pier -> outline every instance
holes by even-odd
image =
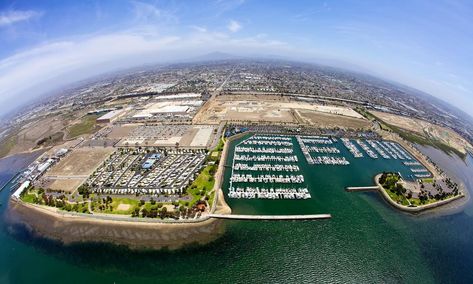
[[[327,219],[331,219],[331,214],[321,214],[299,215],[248,215],[228,214],[209,214],[208,217],[213,218],[223,219],[244,220],[308,220]]]
[[[348,192],[365,191],[374,191],[379,189],[379,187],[377,186],[362,186],[360,187],[346,187],[346,191]]]

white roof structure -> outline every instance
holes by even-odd
[[[154,114],[169,113],[180,113],[187,112],[189,108],[188,106],[178,105],[166,105],[168,106],[163,106],[158,108],[152,109],[151,108],[150,113]]]
[[[117,117],[123,110],[119,109],[121,110],[114,110],[107,113],[97,119],[98,121],[103,120],[111,120]]]
[[[25,182],[21,184],[19,188],[12,194],[12,197],[14,197],[18,199],[20,198],[20,194],[30,185],[30,181],[25,181]]]
[[[166,95],[156,96],[155,99],[158,100],[179,99],[188,98],[200,98],[201,96],[201,94],[197,93],[178,93],[180,94]]]
[[[149,113],[145,113],[139,112],[141,113],[138,113],[134,115],[133,114],[133,118],[138,118],[136,119],[145,118],[149,118],[153,116],[153,115]]]

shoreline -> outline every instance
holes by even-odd
[[[189,219],[181,220],[167,219],[163,220],[146,218],[134,218],[130,216],[106,214],[87,214],[63,211],[56,208],[27,203],[13,198],[9,201],[9,216],[11,221],[24,224],[29,230],[40,236],[60,241],[64,244],[87,242],[94,242],[111,243],[117,245],[124,245],[132,249],[178,249],[184,246],[194,244],[206,244],[218,239],[225,231],[224,220],[210,217],[206,214],[231,214],[231,209],[226,202],[222,186],[224,181],[225,167],[228,158],[230,145],[234,140],[239,139],[249,133],[241,133],[226,139],[215,176],[216,180],[214,186],[215,196],[209,212],[204,213],[199,219]],[[448,199],[429,204],[413,207],[404,206],[393,201],[378,182],[379,174],[375,176],[375,183],[383,198],[392,206],[404,212],[416,214],[431,209],[451,204],[441,209],[458,209],[469,200],[469,194],[462,183],[462,194]],[[435,169],[424,156],[414,150],[409,144],[397,139],[388,139],[400,144],[423,164],[435,177],[436,171],[430,171]],[[462,202],[453,202],[461,199]]]
[[[132,249],[177,249],[196,243],[201,245],[209,243],[217,239],[223,234],[225,229],[224,220],[209,217],[205,212],[200,219],[180,220],[162,220],[105,214],[98,214],[94,215],[61,211],[56,208],[27,203],[10,197],[8,212],[10,222],[23,224],[34,233],[42,237],[58,240],[64,244],[68,244],[84,242],[98,242],[111,243],[117,245],[124,245]],[[215,195],[210,213],[231,214],[231,209],[225,201],[222,187],[224,176],[224,167],[227,157],[229,138],[224,146],[216,174],[216,181],[214,185]]]
[[[215,240],[224,233],[224,220],[207,217],[185,222],[173,221],[164,221],[149,219],[140,220],[136,219],[130,220],[126,217],[121,220],[102,219],[103,216],[88,216],[74,215],[67,212],[61,213],[54,208],[45,208],[39,205],[29,204],[11,198],[9,204],[8,220],[13,223],[23,224],[36,235],[56,240],[66,244],[85,242],[103,242],[126,246],[132,249],[161,249],[165,248],[176,249],[193,244],[206,244]],[[219,202],[216,212],[228,213],[228,209],[226,205]]]
[[[18,155],[27,155],[34,154],[37,152],[43,152],[41,153],[42,155],[45,151],[46,152],[52,148],[53,148],[53,146],[49,146],[47,147],[43,147],[36,149],[31,149],[24,151],[9,153],[6,155],[2,157],[0,157],[0,160],[4,159],[11,158]]]
[[[378,189],[377,191],[379,192],[385,201],[395,208],[407,213],[416,214],[424,212],[428,210],[437,209],[456,209],[460,208],[466,204],[469,200],[469,196],[468,192],[461,183],[462,190],[462,194],[443,200],[428,204],[412,207],[406,206],[398,203],[391,199],[391,198],[388,194],[384,188],[379,182],[379,178],[382,174],[378,174],[374,177],[374,181]],[[452,207],[442,207],[449,204],[450,205],[455,205]],[[456,202],[454,201],[464,201],[462,202]]]

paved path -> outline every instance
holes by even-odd
[[[324,219],[330,219],[332,215],[328,214],[324,214],[302,215],[248,215],[226,214],[209,214],[208,217],[213,218],[225,219],[246,220],[301,220]]]

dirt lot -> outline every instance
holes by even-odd
[[[80,148],[75,150],[64,158],[50,170],[47,174],[47,176],[81,176],[85,175],[87,176],[93,173],[93,172],[115,149],[111,147],[104,148],[102,147],[95,148]]]
[[[75,191],[79,186],[83,183],[84,179],[58,179],[54,180],[50,179],[44,179],[42,180],[43,184],[42,187],[48,189],[56,191],[60,191],[71,192]]]
[[[137,125],[116,125],[115,127],[114,125],[112,130],[108,135],[107,133],[107,138],[114,139],[120,139],[129,135],[130,132],[134,129],[138,127]]]
[[[22,127],[22,128],[16,136],[14,145],[10,151],[10,153],[16,153],[30,150],[36,146],[37,141],[43,138],[47,137],[63,130],[66,122],[59,117],[48,117],[46,118],[31,122]]]
[[[74,150],[50,169],[41,180],[39,186],[54,190],[62,190],[67,192],[71,192],[77,189],[93,172],[115,149],[111,147],[104,148],[102,147],[92,148],[86,147],[88,148],[81,148]]]
[[[371,123],[367,119],[356,118],[339,115],[319,112],[315,111],[310,111],[302,110],[295,112],[300,115],[300,116],[303,121],[308,124],[323,128],[331,128],[338,127],[342,128],[361,129],[368,129],[371,127]]]
[[[430,123],[426,121],[411,118],[377,111],[373,111],[372,113],[379,118],[389,124],[391,124],[407,130],[412,131],[425,136],[429,136],[441,141],[443,143],[461,151],[461,152],[465,153],[465,147],[471,147],[468,142],[455,132],[453,130]]]
[[[319,114],[321,114],[322,125],[328,124],[332,127],[336,119],[340,117],[347,118],[348,127],[359,128],[368,127],[369,123],[362,118],[360,114],[349,108],[336,106],[329,106],[305,102],[291,101],[283,97],[270,97],[244,96],[224,96],[208,102],[206,104],[195,117],[193,122],[200,124],[218,124],[221,120],[234,121],[253,121],[276,122],[294,123],[299,122],[319,125]],[[295,112],[303,112],[307,117],[295,116]]]

